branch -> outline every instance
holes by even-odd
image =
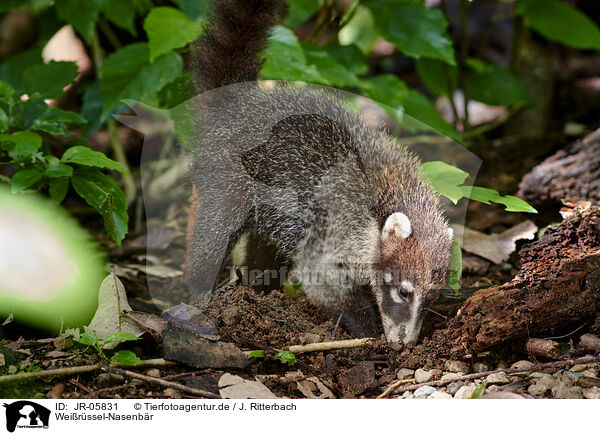
[[[296,354],[311,352],[334,350],[356,348],[365,347],[371,345],[375,340],[375,338],[362,338],[360,339],[345,340],[326,342],[312,343],[304,345],[298,345],[290,346],[288,350],[293,353]]]

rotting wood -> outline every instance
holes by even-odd
[[[529,354],[536,357],[552,359],[559,357],[559,343],[551,340],[536,338],[529,338],[526,343],[526,349]]]
[[[561,200],[566,199],[573,201],[588,200],[596,204],[600,204],[600,129],[587,136],[582,140],[575,143],[549,157],[536,167],[528,174],[523,177],[518,195],[534,206],[541,207],[560,204]]]
[[[507,341],[543,334],[544,331],[560,329],[592,320],[600,310],[600,207],[592,207],[584,211],[576,211],[558,226],[548,228],[541,239],[526,246],[520,252],[522,267],[518,275],[510,282],[478,291],[463,304],[457,315],[451,322],[446,332],[453,343],[452,353],[465,353],[484,350]]]
[[[600,351],[600,337],[590,333],[588,333],[581,336],[579,346],[583,349],[590,351]]]

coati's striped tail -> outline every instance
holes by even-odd
[[[283,0],[214,0],[210,2],[212,8],[204,33],[197,42],[191,65],[192,70],[195,74],[198,91],[204,91],[234,83],[256,80],[262,63],[258,55],[264,48],[269,35],[270,28],[278,22],[284,16],[286,9]]]

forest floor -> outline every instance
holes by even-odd
[[[373,398],[377,397],[426,398],[600,398],[599,352],[586,351],[576,345],[582,335],[588,332],[600,333],[600,323],[587,322],[545,332],[535,338],[553,338],[558,347],[546,358],[527,348],[527,337],[507,341],[483,351],[468,352],[455,346],[446,330],[463,302],[477,290],[507,283],[518,273],[521,266],[518,253],[529,241],[520,240],[508,260],[497,264],[470,254],[465,254],[463,280],[460,295],[445,291],[427,316],[419,344],[412,346],[386,343],[382,335],[355,348],[297,352],[289,360],[278,352],[313,343],[346,341],[354,338],[332,319],[321,313],[301,294],[289,297],[278,291],[258,293],[251,288],[231,283],[220,288],[202,312],[196,326],[201,332],[174,327],[157,316],[167,307],[187,299],[182,273],[153,257],[156,267],[142,267],[151,254],[145,255],[143,236],[111,251],[112,270],[121,280],[134,310],[148,313],[157,320],[136,343],[124,343],[120,347],[131,349],[145,361],[143,366],[112,368],[95,351],[75,343],[68,337],[53,338],[10,322],[3,326],[4,337],[0,342],[0,397],[67,398],[166,398],[197,397],[264,398],[278,397],[301,398]],[[532,217],[473,202],[469,207],[466,226],[487,233],[500,233]],[[501,183],[504,191],[515,190],[520,178],[536,161],[527,162],[506,152],[505,174],[499,174],[494,164],[494,171],[481,169],[482,185]],[[163,228],[158,240],[184,250],[184,226],[174,224]],[[539,227],[562,220],[556,209],[533,217]],[[194,368],[194,352],[204,352],[214,358],[215,364]],[[164,361],[165,354],[181,362]],[[85,367],[77,372],[68,372],[72,367]],[[507,164],[520,161],[518,169]],[[182,342],[191,349],[179,349]],[[147,290],[152,286],[152,298]]]

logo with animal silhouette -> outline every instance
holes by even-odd
[[[14,432],[16,428],[48,428],[51,411],[43,406],[31,401],[22,400],[8,404],[4,404],[6,417],[6,427],[9,432]]]

